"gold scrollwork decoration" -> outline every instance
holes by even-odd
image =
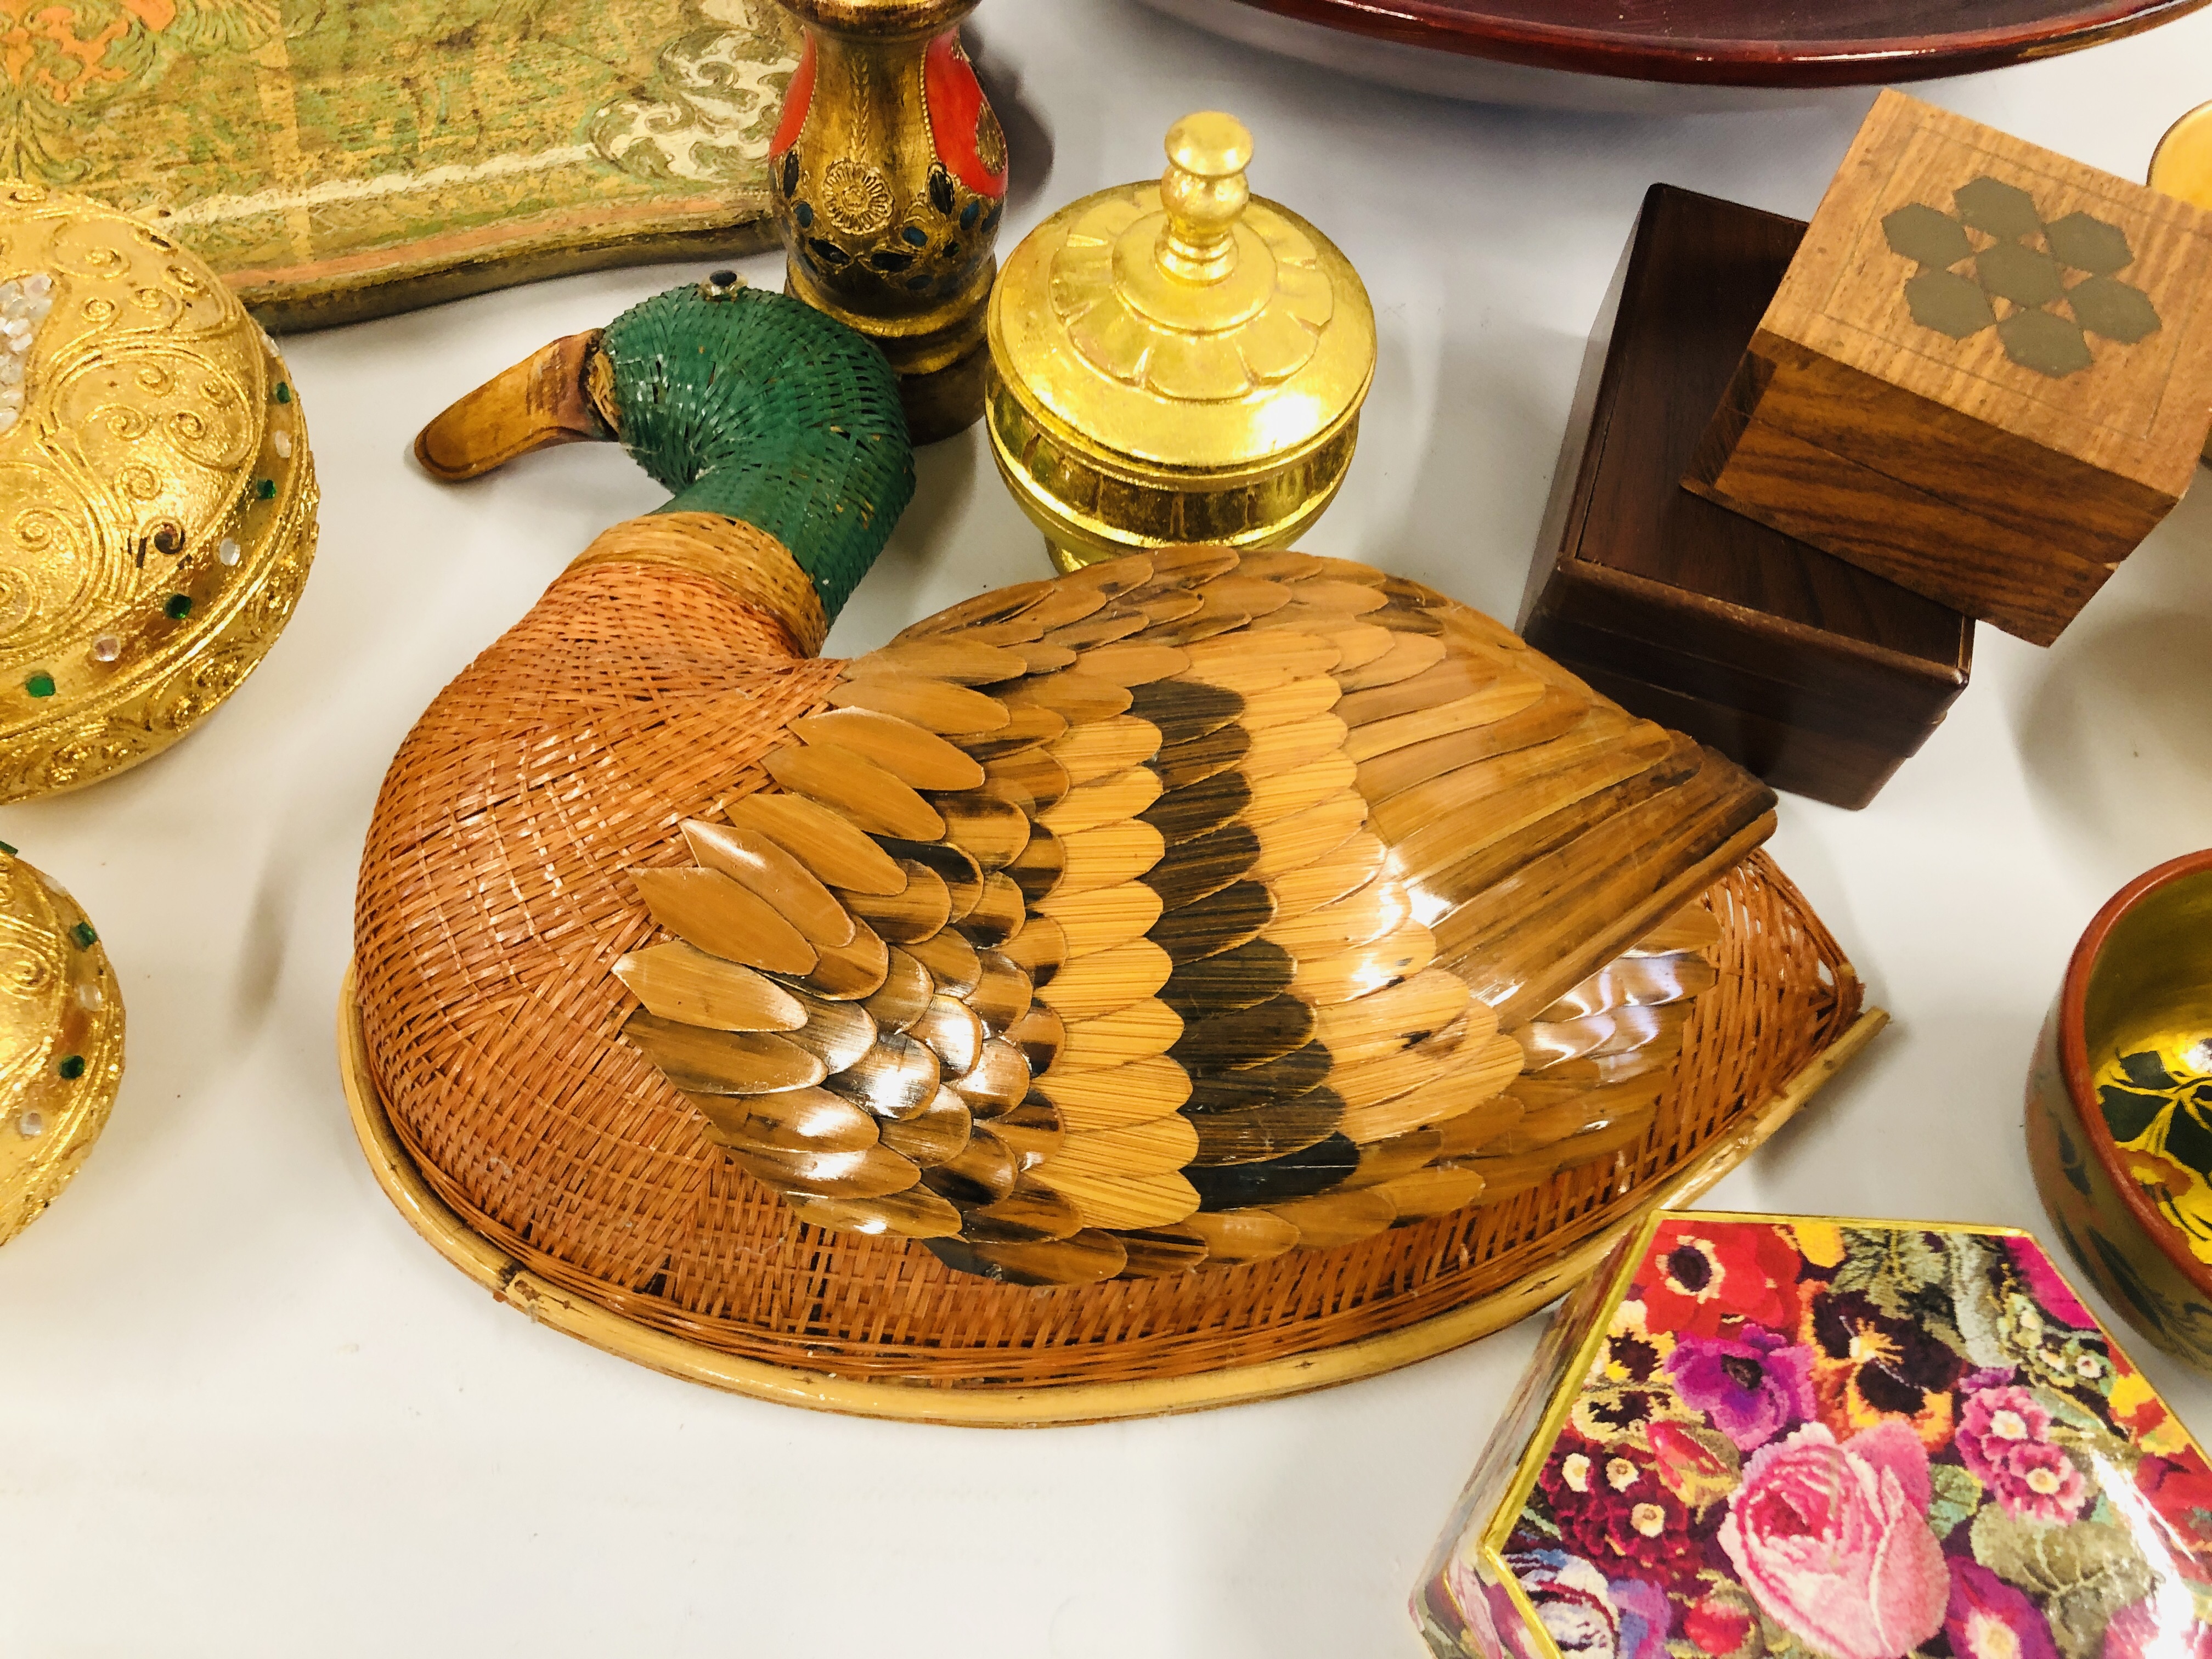
[[[0,428],[0,495],[15,509],[0,518],[0,801],[79,787],[155,753],[198,723],[253,670],[289,617],[313,555],[318,498],[300,404],[274,346],[222,282],[150,227],[95,204],[29,187],[0,187],[0,295],[38,294],[42,310],[15,366],[21,415]]]

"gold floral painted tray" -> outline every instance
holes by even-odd
[[[766,150],[796,53],[796,30],[768,0],[0,0],[0,173],[88,195],[150,219],[210,263],[270,326],[298,328],[352,321],[555,274],[663,258],[731,257],[768,243]]]

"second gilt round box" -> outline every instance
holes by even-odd
[[[146,759],[193,728],[257,666],[290,616],[313,557],[318,495],[300,405],[274,344],[207,266],[141,222],[87,200],[21,183],[0,185],[0,802],[76,788]]]
[[[114,972],[91,921],[62,887],[0,842],[0,1243],[5,1243],[40,1215],[77,1172],[107,1121],[123,1077],[125,1013]]]

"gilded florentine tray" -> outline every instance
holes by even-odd
[[[736,255],[769,240],[765,154],[797,50],[796,27],[769,0],[0,0],[0,172],[91,196],[149,219],[209,261],[271,327],[301,327],[351,321],[558,273],[655,258]]]

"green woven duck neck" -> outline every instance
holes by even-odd
[[[913,459],[894,375],[878,349],[848,328],[798,301],[743,289],[711,296],[690,287],[669,290],[627,311],[605,329],[602,345],[612,362],[623,444],[654,479],[678,493],[660,512],[709,512],[740,520],[777,537],[811,579],[828,617],[833,619],[879,553],[914,490]]]

